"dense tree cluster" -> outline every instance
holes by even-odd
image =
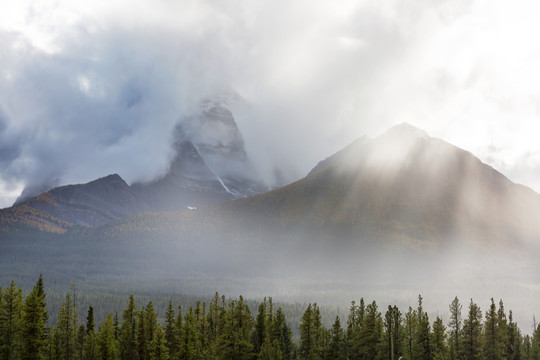
[[[255,318],[242,297],[228,301],[217,293],[209,303],[201,302],[183,312],[181,307],[175,308],[170,300],[162,322],[158,321],[158,315],[152,302],[138,308],[132,295],[122,313],[108,314],[100,324],[96,324],[93,307],[89,306],[85,322],[78,318],[77,291],[68,292],[59,311],[56,325],[49,328],[43,281],[41,275],[32,291],[23,299],[22,289],[11,282],[9,287],[0,290],[0,360],[38,359],[71,360],[181,360],[185,359],[294,360],[345,360],[349,359],[374,360],[424,359],[431,360],[479,359],[484,360],[540,360],[540,324],[531,336],[523,336],[509,311],[507,316],[502,299],[498,304],[492,299],[488,310],[483,314],[478,305],[471,300],[465,312],[457,297],[449,305],[449,320],[446,326],[438,315],[432,323],[423,308],[423,299],[419,295],[417,307],[402,313],[397,306],[390,306],[382,313],[375,302],[366,304],[362,298],[358,304],[352,301],[345,325],[337,316],[331,328],[326,328],[321,320],[321,310],[317,304],[308,304],[300,322],[298,336],[294,337],[281,308],[275,309],[271,298],[260,303]]]

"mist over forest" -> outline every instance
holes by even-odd
[[[152,323],[151,331],[141,324],[130,327],[151,337],[148,344],[139,338],[139,360],[156,358],[169,298],[185,308],[178,318],[177,335],[191,331],[200,341],[197,354],[226,358],[226,338],[236,331],[251,335],[242,339],[246,358],[355,358],[347,351],[358,351],[369,358],[414,357],[426,341],[446,336],[427,358],[453,359],[466,357],[455,345],[467,335],[452,322],[449,304],[457,297],[475,324],[483,357],[491,360],[489,341],[497,341],[499,354],[514,359],[540,355],[540,329],[536,322],[540,292],[540,156],[538,110],[540,45],[531,35],[539,32],[538,5],[528,0],[511,2],[476,0],[362,2],[265,1],[216,2],[211,0],[90,2],[24,0],[4,6],[0,15],[0,358],[17,347],[21,358],[42,354],[63,336],[57,325],[67,316],[73,324],[88,326],[87,309],[93,303],[98,327],[79,330],[81,356],[93,330],[103,355],[107,344],[123,359],[131,359],[116,333],[114,342],[107,331],[121,327],[112,314],[124,312],[131,294],[141,306],[138,321]],[[214,320],[202,315],[216,292],[227,296],[219,305],[221,317],[241,318],[249,325],[210,335],[202,330]],[[8,303],[17,304],[17,332],[5,330]],[[319,329],[311,346],[301,339],[302,322]],[[33,325],[41,331],[37,345],[21,340]],[[418,346],[414,350],[401,343],[407,325]],[[497,340],[487,330],[498,304]],[[284,317],[277,323],[267,299],[282,307]],[[168,340],[169,358],[189,358]],[[370,325],[354,318],[369,307],[374,319]],[[360,312],[351,302],[366,299],[366,308]],[[42,314],[29,320],[30,308]]]

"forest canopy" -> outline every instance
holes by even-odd
[[[497,304],[493,298],[489,307],[484,313],[472,299],[464,308],[456,296],[448,306],[449,321],[445,324],[440,316],[430,319],[423,307],[423,298],[419,295],[417,307],[400,310],[396,305],[380,310],[376,302],[352,301],[346,319],[337,316],[332,326],[324,327],[320,307],[315,303],[307,304],[298,325],[298,333],[293,332],[282,308],[273,303],[272,298],[264,298],[253,313],[244,298],[229,299],[216,293],[209,303],[199,301],[188,309],[183,309],[170,300],[165,313],[159,316],[152,301],[142,305],[136,304],[134,296],[130,294],[123,312],[108,313],[100,323],[96,323],[93,305],[85,309],[86,318],[79,318],[77,292],[73,291],[66,294],[53,326],[46,307],[47,297],[41,275],[32,290],[24,298],[22,289],[13,282],[7,287],[0,290],[0,359],[121,359],[125,360],[190,359],[311,359],[496,359],[540,359],[540,327],[536,323],[533,335],[523,335],[513,318],[512,311],[506,312],[502,299]]]

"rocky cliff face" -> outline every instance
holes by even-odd
[[[194,114],[181,120],[177,125],[172,137],[172,144],[175,155],[168,171],[162,178],[143,184],[137,184],[133,186],[152,210],[183,210],[187,208],[241,198],[265,191],[266,187],[256,174],[246,152],[242,135],[239,130],[227,103],[230,99],[222,98],[217,100],[205,100]]]

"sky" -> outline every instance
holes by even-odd
[[[170,136],[176,123],[195,110],[202,99],[234,91],[248,103],[234,113],[248,153],[261,175],[271,184],[277,171],[290,181],[303,176],[319,162],[362,135],[376,136],[395,124],[407,122],[471,152],[513,180],[540,191],[540,78],[539,3],[534,1],[462,0],[317,1],[207,0],[134,0],[126,1],[23,0],[4,3],[0,15],[0,208],[10,206],[25,187],[36,188],[84,182],[118,172],[128,183],[150,180],[166,171],[171,157]]]

